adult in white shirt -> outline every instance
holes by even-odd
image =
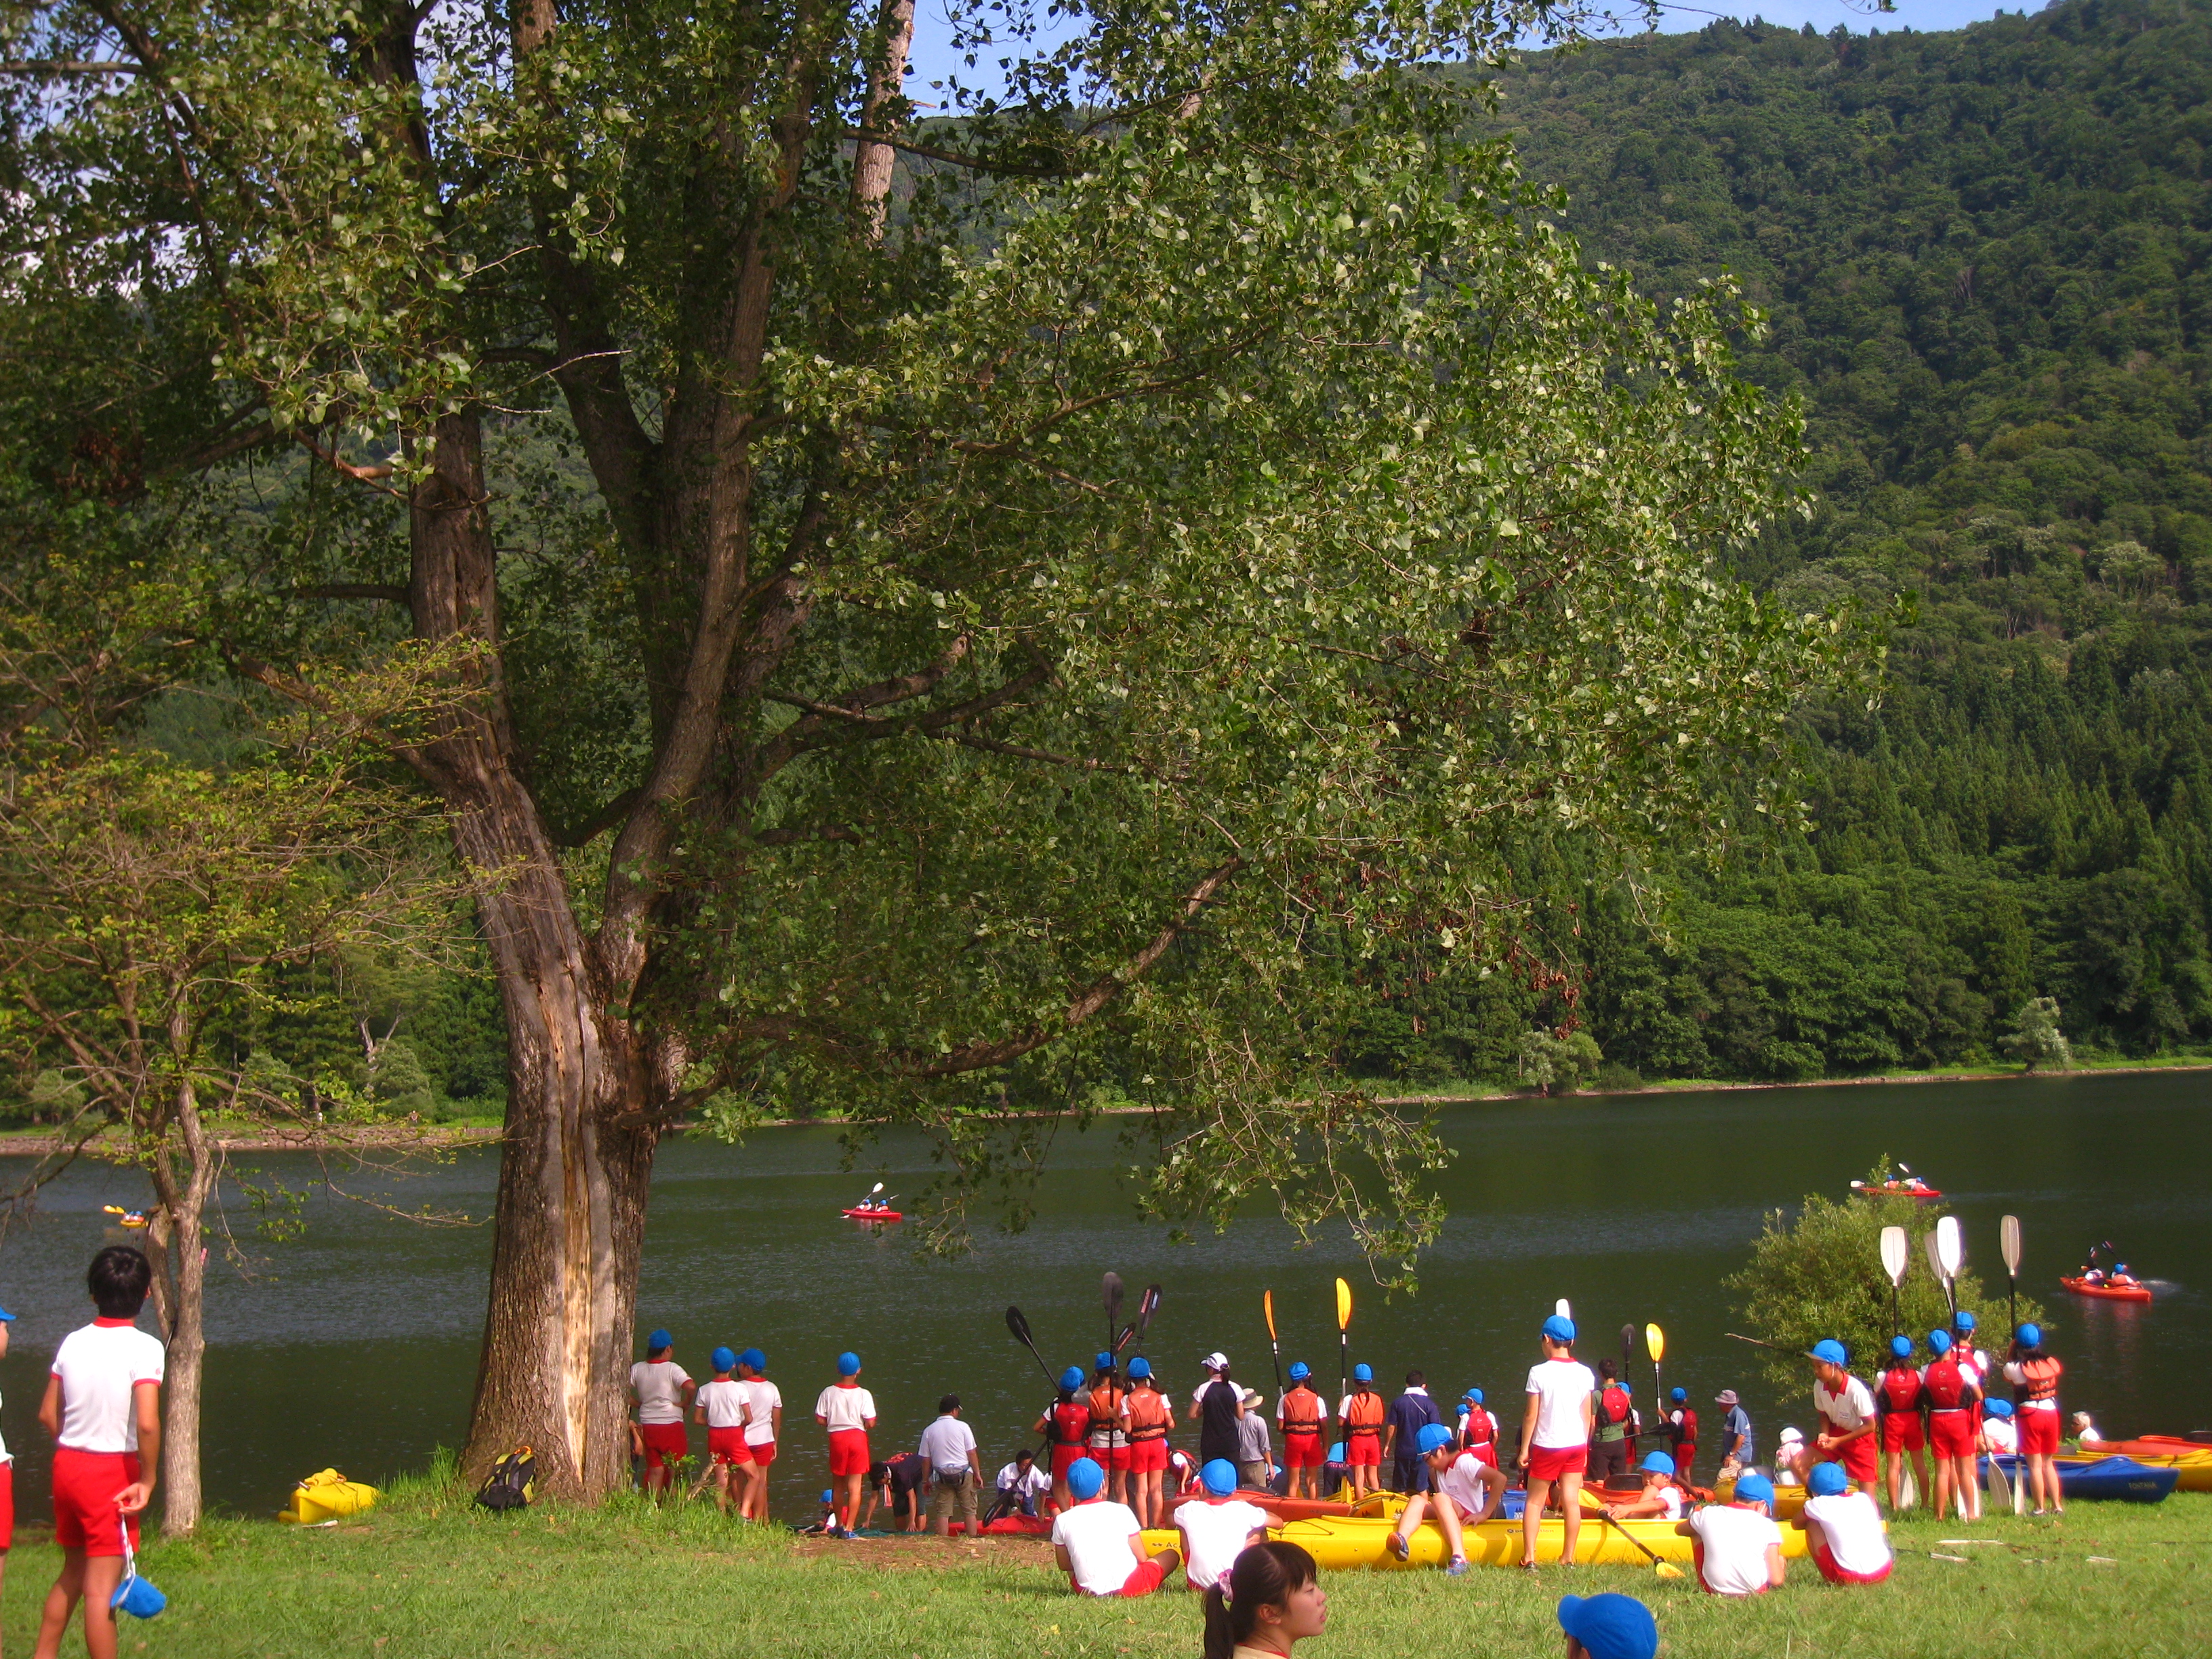
[[[765,1355],[760,1348],[750,1347],[739,1353],[737,1373],[747,1402],[744,1431],[750,1462],[740,1467],[749,1483],[738,1507],[743,1517],[764,1522],[768,1518],[768,1473],[776,1456],[784,1405],[778,1386],[765,1377]]]
[[[1562,1559],[1575,1560],[1581,1519],[1580,1493],[1594,1424],[1595,1375],[1573,1358],[1576,1324],[1564,1314],[1546,1320],[1542,1334],[1545,1360],[1530,1369],[1518,1456],[1526,1471],[1528,1498],[1524,1516],[1522,1567],[1534,1566],[1540,1525],[1554,1483],[1558,1484],[1564,1529]]]
[[[1869,1492],[1847,1492],[1847,1475],[1842,1465],[1826,1462],[1813,1467],[1807,1478],[1808,1499],[1796,1525],[1807,1532],[1810,1553],[1823,1578],[1838,1584],[1875,1584],[1888,1578],[1894,1562],[1877,1505]]]
[[[1449,1576],[1460,1577],[1468,1569],[1463,1528],[1489,1519],[1497,1510],[1508,1482],[1504,1474],[1474,1454],[1458,1449],[1452,1430],[1440,1424],[1424,1425],[1416,1436],[1416,1451],[1427,1466],[1433,1492],[1412,1492],[1388,1545],[1400,1561],[1410,1560],[1412,1533],[1431,1514],[1447,1544],[1446,1571]]]
[[[1173,1510],[1175,1523],[1183,1540],[1186,1577],[1191,1588],[1201,1592],[1224,1583],[1237,1555],[1250,1545],[1264,1541],[1267,1527],[1282,1525],[1281,1519],[1254,1503],[1237,1497],[1240,1472],[1225,1460],[1212,1460],[1201,1467],[1200,1481],[1205,1496],[1180,1503]]]
[[[1705,1505],[1677,1525],[1677,1532],[1693,1539],[1698,1574],[1705,1589],[1715,1594],[1735,1597],[1757,1594],[1784,1584],[1785,1575],[1780,1529],[1769,1513],[1774,1491],[1771,1482],[1761,1475],[1746,1474],[1736,1480],[1733,1504]]]
[[[1074,1504],[1055,1518],[1051,1536],[1056,1564],[1068,1573],[1074,1590],[1094,1596],[1140,1597],[1158,1588],[1169,1572],[1181,1563],[1177,1552],[1167,1549],[1147,1555],[1135,1514],[1127,1504],[1100,1499],[1105,1473],[1088,1456],[1075,1460],[1064,1477]]]
[[[1036,1516],[1038,1501],[1050,1493],[1052,1483],[1048,1472],[1036,1465],[1032,1453],[1025,1447],[1017,1453],[1015,1460],[1002,1467],[995,1480],[995,1496],[984,1523],[1018,1513],[1031,1518]]]
[[[672,1358],[672,1336],[666,1329],[655,1329],[647,1337],[647,1357],[631,1366],[630,1383],[638,1409],[634,1447],[645,1458],[644,1491],[658,1501],[664,1497],[672,1476],[671,1463],[689,1455],[689,1441],[684,1417],[697,1386]]]
[[[930,1526],[941,1536],[949,1536],[951,1522],[957,1514],[970,1536],[978,1530],[976,1494],[981,1484],[979,1449],[972,1431],[960,1418],[961,1405],[957,1395],[947,1394],[939,1400],[939,1415],[921,1435],[918,1449],[933,1480],[928,1511]]]

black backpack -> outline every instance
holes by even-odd
[[[525,1444],[499,1458],[475,1496],[475,1503],[496,1512],[528,1506],[534,1495],[535,1456],[532,1449]]]

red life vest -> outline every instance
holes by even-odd
[[[1079,1446],[1085,1443],[1090,1430],[1091,1413],[1088,1404],[1079,1400],[1055,1403],[1049,1412],[1050,1434],[1053,1443],[1064,1446]]]
[[[1128,1437],[1133,1443],[1164,1439],[1169,1432],[1169,1413],[1165,1400],[1157,1390],[1149,1388],[1132,1390],[1127,1397],[1129,1426]]]
[[[1283,1395],[1281,1427],[1285,1434],[1314,1435],[1321,1432],[1324,1410],[1320,1396],[1310,1388],[1301,1384],[1291,1389]]]
[[[1948,1413],[1962,1409],[1962,1403],[1971,1387],[1969,1372],[1963,1370],[1956,1360],[1947,1354],[1929,1367],[1924,1377],[1924,1388],[1932,1411]]]
[[[1463,1443],[1466,1449],[1472,1451],[1494,1451],[1498,1433],[1497,1419],[1483,1407],[1474,1407],[1469,1411],[1465,1423]]]
[[[2019,1366],[2022,1377],[2026,1401],[2039,1403],[2055,1400],[2063,1365],[2055,1357],[2045,1355],[2021,1362]]]
[[[1882,1394],[1887,1407],[1892,1413],[1907,1413],[1917,1411],[1922,1402],[1923,1389],[1922,1379],[1917,1370],[1910,1365],[1899,1365],[1884,1373],[1881,1381]]]
[[[1370,1390],[1364,1394],[1354,1393],[1344,1406],[1343,1420],[1346,1437],[1360,1436],[1378,1437],[1387,1411],[1382,1395]]]

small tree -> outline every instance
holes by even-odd
[[[2033,997],[2019,1009],[2010,1030],[1998,1038],[1998,1047],[2006,1054],[2023,1062],[2026,1071],[2033,1073],[2040,1066],[2063,1070],[2073,1067],[2070,1047],[2060,1024],[2060,1006],[2055,997]]]
[[[1598,1071],[1603,1061],[1602,1051],[1587,1030],[1577,1030],[1562,1036],[1540,1029],[1523,1033],[1519,1050],[1519,1073],[1522,1080],[1540,1086],[1548,1096],[1571,1094]]]
[[[1910,1198],[1881,1194],[1837,1200],[1808,1194],[1795,1219],[1778,1210],[1770,1213],[1747,1267],[1725,1280],[1743,1333],[1775,1344],[1783,1352],[1757,1351],[1759,1372],[1776,1388],[1793,1391],[1809,1389],[1809,1368],[1802,1354],[1824,1337],[1841,1340],[1851,1355],[1853,1369],[1863,1376],[1881,1369],[1889,1338],[1901,1328],[1917,1340],[1949,1321],[1950,1305],[1927,1262],[1925,1241],[1945,1207]],[[1912,1245],[1900,1297],[1901,1321],[1893,1322],[1892,1285],[1881,1260],[1880,1237],[1891,1224],[1905,1227]],[[1972,1310],[1993,1331],[2004,1328],[2005,1297],[1988,1292],[1972,1269],[1962,1269],[1954,1288],[1959,1307]],[[1893,1178],[1887,1158],[1867,1177],[1870,1187]],[[2040,1318],[2039,1304],[2023,1296],[2018,1304],[2023,1319]]]

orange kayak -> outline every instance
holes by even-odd
[[[2142,1285],[2115,1285],[2106,1284],[2093,1284],[2077,1278],[2061,1278],[2061,1285],[2074,1294],[2094,1298],[2134,1303],[2147,1304],[2153,1301],[2152,1292]]]

